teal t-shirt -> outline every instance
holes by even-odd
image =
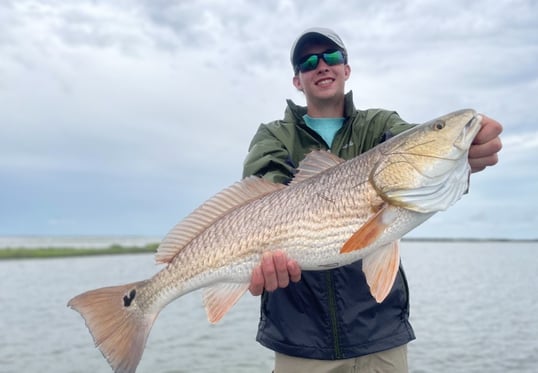
[[[315,118],[308,116],[310,115],[304,114],[303,118],[308,127],[317,132],[324,140],[330,148],[331,148],[334,137],[336,133],[342,126],[344,121],[344,117],[330,118]]]

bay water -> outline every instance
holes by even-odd
[[[538,372],[538,242],[427,242],[403,241],[401,253],[411,292],[411,321],[418,339],[409,344],[409,372]],[[68,300],[81,292],[99,287],[126,283],[148,278],[161,268],[155,265],[151,254],[124,255],[49,259],[0,260],[0,372],[10,373],[29,372],[112,372],[107,362],[95,347],[80,315],[66,307]],[[259,299],[246,294],[218,325],[211,325],[207,322],[199,290],[178,299],[163,310],[153,328],[137,372],[272,372],[273,353],[256,343],[255,338],[259,313]]]

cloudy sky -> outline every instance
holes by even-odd
[[[525,238],[538,238],[538,7],[536,1],[385,1],[381,2],[287,1],[242,1],[94,0],[52,1],[2,0],[0,4],[0,235],[135,235],[164,236],[173,225],[214,193],[239,179],[248,144],[259,124],[282,117],[286,97],[302,105],[305,99],[292,87],[289,49],[297,34],[309,26],[324,26],[336,29],[348,47],[352,74],[346,89],[353,90],[358,108],[379,107],[396,110],[408,122],[422,122],[456,109],[472,107],[502,122],[504,147],[498,165],[472,177],[470,193],[451,209],[437,215],[413,232],[413,236]]]

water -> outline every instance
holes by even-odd
[[[410,364],[414,372],[538,372],[538,243],[403,243],[402,255],[411,291],[411,320],[418,339],[410,345],[409,352]]]
[[[441,243],[403,242],[402,256],[411,289],[411,317],[418,339],[409,345],[410,372],[538,372],[538,243]],[[37,260],[0,261],[0,372],[111,372],[103,356],[96,350],[80,316],[65,305],[72,296],[89,289],[143,279],[158,271],[150,254],[133,255]],[[273,354],[255,342],[259,300],[247,294],[217,326],[210,325],[206,320],[199,291],[175,301],[163,310],[152,330],[138,372],[271,372]]]

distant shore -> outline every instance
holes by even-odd
[[[436,237],[430,238],[424,238],[406,237],[402,239],[402,241],[415,242],[538,242],[538,238],[524,239],[500,238],[434,238]]]
[[[143,246],[127,246],[114,244],[104,248],[100,247],[91,248],[91,247],[80,248],[74,247],[36,247],[28,248],[22,247],[18,248],[16,247],[0,248],[0,260],[33,259],[40,259],[70,257],[85,256],[110,255],[155,253],[159,243],[151,243]],[[522,239],[520,240],[496,238],[491,239],[473,238],[404,238],[402,242],[512,242],[516,243],[521,242],[538,242],[538,239]]]
[[[36,259],[59,258],[64,257],[107,255],[134,254],[154,253],[158,247],[158,243],[148,244],[142,247],[114,245],[104,248],[81,248],[59,247],[27,248],[0,248],[0,260],[27,259],[31,258]]]

